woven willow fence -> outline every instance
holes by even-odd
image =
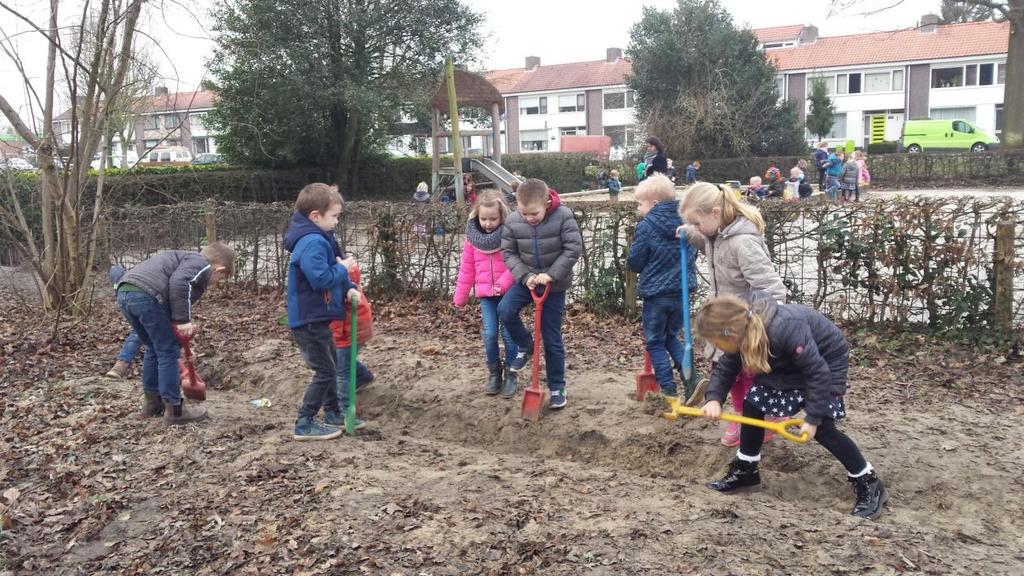
[[[986,198],[935,199],[918,198],[836,205],[827,203],[767,204],[760,206],[767,222],[766,238],[773,259],[789,291],[789,300],[814,306],[837,320],[862,323],[916,323],[938,328],[971,328],[986,325],[1024,325],[1024,202]],[[167,206],[112,210],[105,229],[109,259],[128,266],[161,249],[197,249],[211,238],[229,243],[237,251],[236,282],[245,287],[283,290],[289,254],[280,245],[292,211],[287,204],[196,203]],[[363,267],[368,292],[375,298],[397,297],[414,293],[441,297],[453,289],[462,248],[465,217],[450,207],[358,202],[347,204],[337,234],[345,250],[354,253]],[[636,313],[635,278],[626,268],[625,257],[636,218],[633,204],[570,203],[584,235],[584,248],[569,299],[596,311],[632,315]],[[706,275],[706,263],[700,258],[701,275]]]

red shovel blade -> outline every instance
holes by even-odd
[[[528,419],[535,421],[539,421],[541,411],[545,396],[545,391],[541,388],[527,387],[524,391],[521,418]]]
[[[636,400],[642,402],[648,393],[656,394],[660,394],[660,388],[657,383],[655,375],[652,369],[651,362],[649,354],[645,353],[645,362],[644,369],[636,374],[636,392],[635,396]]]
[[[206,399],[206,387],[205,383],[198,374],[191,361],[179,360],[179,368],[181,375],[181,386],[182,392],[185,397],[193,400],[202,401]]]

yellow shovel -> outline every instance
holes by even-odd
[[[798,435],[789,432],[787,428],[794,427],[799,428],[804,424],[804,420],[793,418],[776,422],[772,422],[723,412],[720,416],[722,420],[759,427],[773,431],[778,435],[788,440],[798,443],[806,443],[809,439],[809,434],[805,433]],[[670,411],[660,414],[665,418],[672,421],[676,420],[679,416],[686,416],[703,417],[701,408],[685,406],[676,398],[666,397],[665,401],[670,405]]]

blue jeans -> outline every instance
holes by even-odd
[[[171,404],[176,405],[181,403],[179,366],[180,346],[173,332],[168,307],[159,303],[156,299],[144,292],[117,292],[118,307],[145,348],[142,375],[143,390],[148,395],[158,395]]]
[[[838,192],[840,184],[839,182],[839,178],[835,176],[828,175],[826,179],[827,185],[826,190],[826,194],[829,199],[834,202],[838,200]]]
[[[340,409],[343,413],[348,409],[349,399],[349,385],[351,365],[351,349],[347,347],[336,349],[338,371],[336,381],[337,393],[340,400]],[[370,371],[367,366],[357,360],[357,364],[356,368],[357,372],[357,382],[364,379],[369,375]],[[357,355],[359,351],[357,348]]]
[[[297,415],[298,419],[315,417],[323,407],[326,411],[341,410],[337,387],[337,358],[329,321],[324,321],[305,325],[291,330],[293,336],[306,363],[314,373],[305,393]]]
[[[683,322],[681,295],[661,295],[643,298],[642,321],[646,350],[650,356],[656,379],[660,388],[667,392],[676,392],[676,385],[673,379],[673,363],[677,369],[683,367],[684,347],[679,337]]]
[[[143,345],[136,331],[132,329],[124,342],[120,352],[118,356],[118,360],[124,362],[129,365],[133,363],[138,353],[141,349]]]
[[[565,389],[565,355],[561,329],[565,304],[565,291],[560,292],[550,292],[543,306],[541,332],[544,348],[548,389],[553,391]],[[507,328],[513,341],[519,349],[532,351],[533,338],[523,323],[520,317],[521,310],[533,302],[529,289],[516,282],[502,298],[498,306],[498,317]]]
[[[500,362],[500,352],[498,340],[499,326],[505,349],[505,364],[511,361],[518,354],[518,347],[512,338],[506,326],[500,323],[498,316],[498,308],[502,297],[485,297],[480,299],[480,304],[483,327],[483,337],[486,356],[488,365],[494,365]]]

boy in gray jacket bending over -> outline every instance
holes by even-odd
[[[175,331],[185,337],[191,337],[196,330],[192,322],[192,305],[199,301],[208,285],[232,274],[234,263],[234,252],[229,246],[215,242],[198,253],[173,250],[159,253],[134,267],[122,276],[116,287],[118,307],[145,346],[142,375],[142,382],[145,398],[140,414],[142,418],[163,416],[166,424],[179,424],[206,418],[206,409],[200,406],[185,405],[181,398],[179,365],[180,346]]]
[[[561,333],[565,302],[565,292],[571,285],[573,267],[581,255],[582,239],[578,225],[571,210],[562,205],[557,193],[540,179],[528,179],[517,188],[517,210],[510,215],[503,229],[501,242],[503,259],[516,281],[502,299],[498,308],[499,317],[520,349],[508,368],[513,372],[523,371],[531,359],[533,338],[520,319],[520,311],[532,302],[530,291],[551,284],[550,291],[543,308],[541,328],[545,354],[547,381],[550,392],[550,407],[557,410],[566,406],[565,383],[565,352]]]

